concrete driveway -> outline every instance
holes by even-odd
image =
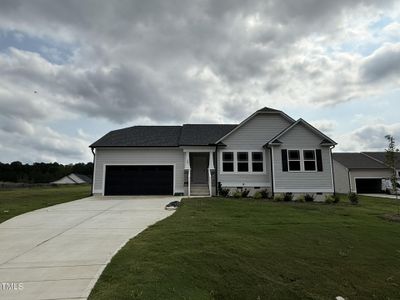
[[[180,197],[91,197],[38,210],[21,215],[0,224],[0,299],[86,299],[101,273],[114,254],[131,238],[135,236],[152,224],[172,214],[172,212],[164,210],[164,206],[171,201],[180,200]]]
[[[381,198],[392,199],[396,199],[396,195],[392,195],[380,193],[381,194],[375,193],[377,194],[361,194],[359,195],[374,197]],[[400,199],[400,195],[398,198]]]

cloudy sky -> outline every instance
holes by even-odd
[[[392,134],[400,140],[400,1],[350,0],[282,0],[154,1],[97,1],[81,0],[37,1],[1,0],[0,6],[0,161],[58,161],[64,163],[92,160],[89,144],[110,130],[137,124],[163,124],[239,122],[256,110],[265,106],[281,109],[296,119],[302,117],[324,131],[339,143],[337,151],[381,150],[385,145],[384,134]]]

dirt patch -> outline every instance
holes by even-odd
[[[384,214],[382,217],[383,219],[394,222],[400,222],[400,214]]]

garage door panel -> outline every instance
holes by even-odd
[[[356,184],[357,193],[382,193],[382,182],[381,178],[357,178],[356,180],[355,178]]]
[[[106,166],[105,185],[105,195],[173,195],[173,166],[143,165],[125,166],[120,165],[120,166]]]

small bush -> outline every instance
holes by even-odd
[[[254,193],[253,198],[256,199],[262,199],[263,197],[261,192],[259,191],[258,191]]]
[[[305,202],[305,196],[303,195],[299,195],[295,200],[295,202],[300,202],[301,203]]]
[[[235,198],[241,198],[242,196],[242,192],[238,190],[236,190],[233,194],[232,196]]]
[[[265,190],[261,190],[260,192],[263,199],[268,199],[270,198],[270,194],[269,194],[268,190],[264,189]]]
[[[348,198],[351,204],[355,205],[358,204],[359,200],[358,202],[358,195],[356,193],[352,192],[348,194]]]
[[[293,194],[291,193],[285,193],[284,196],[283,200],[286,202],[289,202],[293,200]]]
[[[334,203],[334,199],[332,195],[325,195],[325,202],[326,204],[330,204]]]
[[[226,188],[223,188],[221,183],[219,181],[218,184],[218,191],[219,195],[223,197],[227,197],[229,194],[230,190]]]
[[[335,195],[332,195],[334,200],[333,199],[333,203],[335,203],[335,204],[340,202],[340,198],[337,194],[333,194]]]
[[[314,195],[310,194],[306,194],[305,196],[304,194],[304,198],[306,202],[313,202],[314,200]]]
[[[284,195],[280,194],[276,195],[275,195],[273,199],[274,201],[279,202],[283,201],[284,199]]]
[[[250,191],[251,190],[245,189],[241,192],[241,197],[246,198],[247,198]]]

